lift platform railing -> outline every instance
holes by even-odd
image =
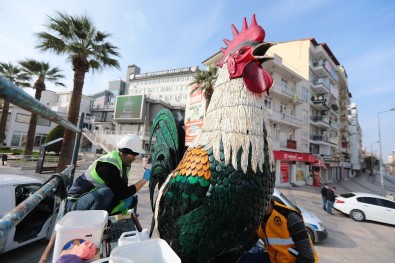
[[[59,190],[60,187],[67,186],[73,179],[78,153],[81,136],[83,117],[83,113],[79,124],[80,128],[71,123],[31,96],[22,89],[7,79],[0,76],[0,98],[5,100],[26,110],[36,114],[60,125],[67,129],[71,130],[77,133],[73,154],[72,164],[58,175],[54,176],[44,184],[41,188],[28,198],[1,218],[0,221],[0,239],[7,234],[9,230],[23,220],[24,217],[28,214],[47,196]],[[57,197],[56,200],[60,200],[56,205],[55,211],[59,210],[61,198]]]

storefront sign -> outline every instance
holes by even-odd
[[[273,151],[274,153],[274,159],[277,160],[288,161],[307,162],[313,162],[311,163],[317,162],[316,156],[310,154],[302,153],[297,153],[282,151]]]

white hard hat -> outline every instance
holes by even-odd
[[[142,146],[143,143],[139,136],[138,136],[134,134],[126,134],[117,144],[117,148],[120,149],[126,148],[134,152],[143,154],[146,153]]]

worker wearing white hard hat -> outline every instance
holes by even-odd
[[[68,191],[67,211],[82,210],[105,210],[111,215],[123,213],[137,205],[137,198],[135,195],[151,177],[151,169],[146,169],[144,173],[143,178],[133,185],[128,186],[128,177],[131,164],[139,154],[146,153],[142,147],[142,140],[136,134],[127,134],[117,144],[117,149],[106,154],[97,159],[84,173],[76,179],[72,186]]]

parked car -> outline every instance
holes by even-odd
[[[337,196],[334,204],[334,208],[339,211],[349,216],[356,221],[363,222],[361,221],[369,220],[384,223],[395,225],[395,202],[389,200],[381,196],[372,194],[350,192],[352,193],[347,193]]]
[[[302,215],[309,235],[313,243],[316,243],[321,241],[327,238],[328,234],[326,229],[322,222],[314,213],[303,208],[299,207],[293,203],[282,194],[281,191],[276,188],[274,190],[273,196],[273,200],[290,207],[295,209],[301,212]]]
[[[16,226],[12,227],[0,240],[0,254],[41,239],[45,239],[49,240],[52,234],[52,231],[56,221],[57,213],[54,213],[55,207],[54,196],[53,195],[43,199],[31,212],[27,214],[25,218]],[[0,216],[1,218],[39,189],[42,184],[39,180],[25,176],[19,175],[8,175],[2,174],[0,177]]]

